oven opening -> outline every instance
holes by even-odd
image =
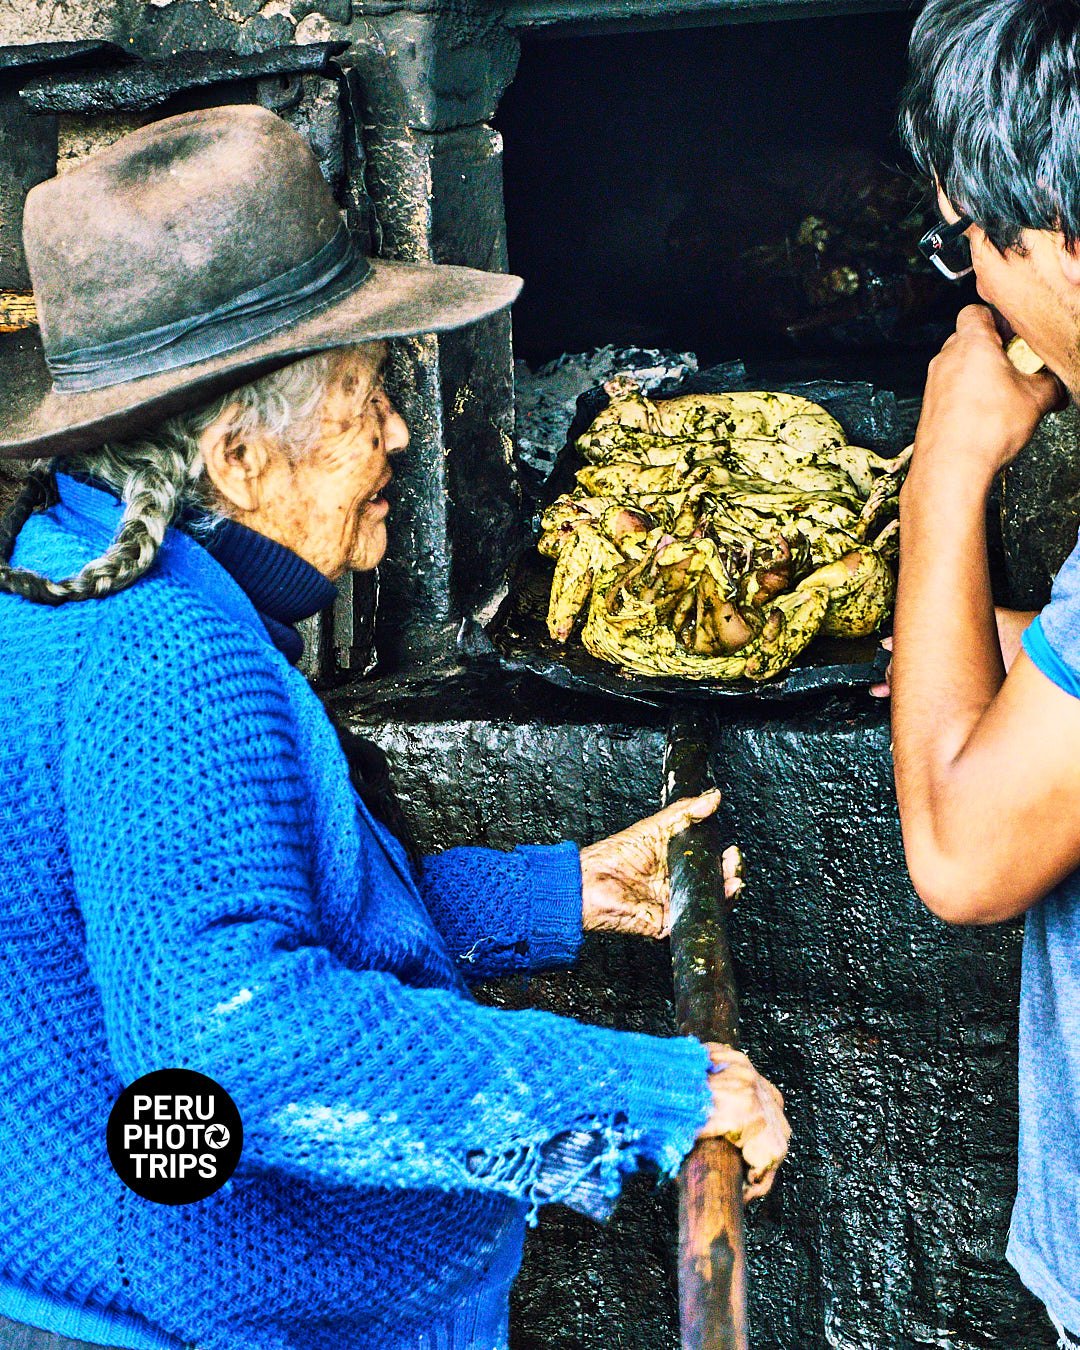
[[[694,351],[703,365],[741,358],[763,376],[866,379],[904,395],[919,393],[927,361],[941,344],[959,307],[975,298],[970,281],[950,287],[920,259],[914,244],[935,217],[929,196],[914,175],[894,128],[911,19],[905,14],[875,14],[525,42],[518,72],[496,116],[505,144],[505,199],[510,267],[527,279],[514,313],[515,355],[533,368],[562,354],[607,345]]]

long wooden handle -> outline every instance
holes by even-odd
[[[680,1325],[682,1350],[749,1350],[746,1311],[746,1271],[742,1198],[743,1168],[739,1152],[724,1140],[703,1140],[695,1146],[680,1171],[679,1236]],[[719,825],[713,818],[698,823],[673,840],[669,850],[672,902],[672,953],[678,1030],[706,1041],[738,1044],[738,1007],[726,930]],[[680,721],[670,729],[665,758],[665,800],[697,794],[709,787],[706,747],[692,722]]]
[[[680,1313],[682,1350],[746,1350],[748,1343],[746,1319],[746,1280],[742,1202],[743,1166],[739,1152],[723,1139],[699,1141],[684,1164],[680,1177],[679,1229]]]

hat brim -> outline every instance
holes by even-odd
[[[520,277],[446,265],[405,263],[373,259],[365,282],[321,310],[242,348],[202,362],[95,391],[58,393],[53,388],[36,328],[0,338],[0,457],[39,458],[75,453],[132,433],[174,413],[200,404],[269,370],[318,351],[399,337],[448,331],[470,324],[510,306],[521,289]]]

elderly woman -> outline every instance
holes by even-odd
[[[298,670],[296,621],[326,605],[345,569],[374,568],[386,550],[386,486],[409,433],[382,386],[387,338],[464,324],[510,303],[516,280],[458,269],[371,261],[355,248],[306,145],[276,117],[255,108],[187,113],[142,130],[30,194],[24,232],[41,322],[41,343],[6,340],[0,451],[39,460],[5,531],[0,616],[3,745],[2,1058],[0,1345],[225,1350],[493,1350],[506,1344],[508,1290],[519,1265],[525,1219],[552,1200],[605,1216],[627,1171],[644,1164],[671,1174],[698,1137],[723,1134],[744,1148],[750,1195],[766,1191],[787,1144],[779,1095],[731,1048],[596,1029],[554,1015],[479,1007],[464,979],[571,962],[585,925],[660,935],[667,926],[666,844],[672,833],[715,808],[716,794],[681,804],[595,846],[522,847],[508,854],[466,847],[417,862],[387,825],[393,803],[365,783],[355,792],[338,736]],[[107,1120],[124,1086],[163,1069],[197,1070],[229,1093],[243,1120],[243,1154],[232,1181],[194,1203],[158,1203],[128,1189],[105,1150]]]

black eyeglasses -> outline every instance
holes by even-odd
[[[969,241],[964,232],[975,222],[968,216],[962,214],[958,220],[950,224],[942,220],[931,228],[920,240],[918,246],[921,253],[950,281],[959,280],[973,270]]]

